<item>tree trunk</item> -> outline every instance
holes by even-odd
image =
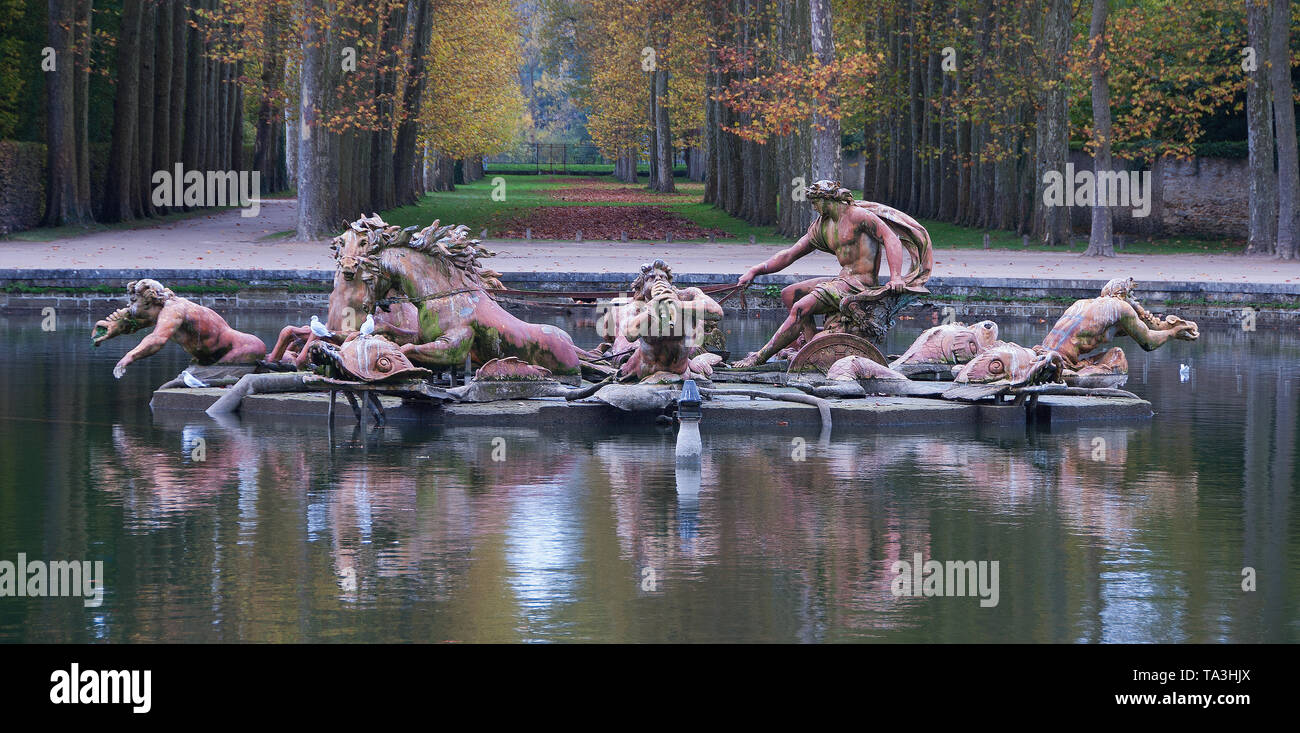
[[[1041,39],[1043,60],[1043,81],[1039,96],[1036,125],[1037,143],[1033,205],[1035,210],[1033,236],[1048,246],[1068,246],[1070,231],[1070,209],[1064,206],[1047,206],[1044,202],[1046,187],[1044,176],[1051,170],[1064,177],[1068,158],[1068,140],[1069,136],[1068,103],[1065,86],[1065,74],[1070,41],[1070,0],[1049,0],[1043,19],[1043,30]]]
[[[170,159],[171,148],[170,139],[172,75],[173,11],[173,3],[166,0],[160,0],[157,5],[156,18],[156,27],[151,31],[156,34],[155,51],[155,69],[157,77],[154,88],[154,112],[153,116],[152,165],[153,170],[172,171]]]
[[[1288,260],[1296,258],[1300,223],[1300,162],[1297,158],[1297,136],[1290,56],[1291,0],[1272,0],[1272,23],[1269,54],[1270,58],[1270,75],[1274,112],[1274,127],[1277,140],[1278,186],[1278,217],[1276,254],[1280,257]]]
[[[832,116],[815,113],[812,120],[811,139],[811,175],[814,180],[826,179],[838,181],[842,178],[840,147],[840,124],[838,119]],[[810,37],[812,54],[822,66],[828,65],[834,61],[834,48],[832,32],[831,0],[809,0]]]
[[[187,37],[186,78],[184,89],[185,107],[183,117],[183,135],[182,158],[186,172],[205,169],[205,162],[202,155],[205,123],[207,119],[206,96],[207,66],[203,56],[205,45],[201,30],[188,26],[185,32]],[[195,9],[203,9],[203,0],[191,0],[188,6]],[[188,11],[184,14],[190,19],[200,22],[194,14]]]
[[[135,216],[138,200],[136,183],[139,103],[138,84],[140,50],[139,43],[143,0],[124,0],[121,30],[118,40],[117,67],[118,74],[114,102],[114,122],[105,188],[103,220],[113,222],[129,220]]]
[[[339,183],[337,150],[333,135],[322,125],[332,81],[330,70],[333,61],[331,29],[316,22],[307,22],[304,27],[302,52],[300,116],[303,122],[299,143],[298,166],[298,200],[297,239],[308,241],[330,236],[341,221],[337,208]],[[303,0],[308,17],[327,18],[328,4],[323,0]]]
[[[241,60],[232,67],[232,76],[230,82],[230,95],[232,99],[229,130],[230,134],[230,170],[244,171],[247,164],[245,160],[243,139],[244,105],[244,90],[237,80],[242,77],[243,64]],[[253,196],[260,196],[260,191],[253,192]]]
[[[654,73],[654,79],[656,90],[654,97],[655,113],[655,151],[656,167],[653,188],[659,192],[674,192],[672,134],[667,105],[668,85],[668,71],[659,67]]]
[[[138,147],[136,157],[137,174],[136,189],[139,201],[137,207],[143,216],[156,216],[157,212],[152,202],[152,185],[155,103],[155,89],[157,76],[156,55],[158,15],[158,3],[153,0],[145,0],[142,6],[140,33],[140,61],[139,76],[137,140]]]
[[[169,148],[167,159],[170,167],[183,160],[184,118],[185,114],[188,54],[188,9],[184,0],[167,0],[172,8],[172,39],[171,43],[172,75],[170,83],[169,122]],[[179,208],[180,202],[174,202]]]
[[[76,87],[74,104],[77,165],[77,190],[85,221],[93,218],[94,207],[90,185],[90,151],[88,138],[90,57],[92,34],[93,0],[79,0],[77,4],[76,57]]]
[[[286,105],[284,112],[286,185],[296,189],[299,168],[297,162],[300,139],[300,105],[290,103]],[[300,88],[300,80],[297,71],[286,62],[285,77],[285,88]]]
[[[1112,167],[1111,150],[1112,125],[1106,65],[1106,25],[1109,0],[1093,0],[1093,6],[1089,37],[1091,45],[1090,56],[1094,133],[1097,143],[1094,155],[1094,171],[1100,184],[1103,171],[1109,173]],[[1089,245],[1084,254],[1090,256],[1114,256],[1113,227],[1111,206],[1114,202],[1100,200],[1102,186],[1098,185],[1092,208],[1092,223]]]
[[[1274,169],[1274,153],[1273,116],[1271,101],[1271,87],[1268,72],[1270,33],[1269,0],[1246,0],[1248,43],[1255,54],[1254,67],[1246,72],[1246,111],[1250,181],[1249,186],[1249,210],[1247,254],[1271,254],[1275,252],[1278,204],[1277,175]]]
[[[401,119],[394,151],[395,199],[397,205],[408,205],[416,202],[416,176],[418,172],[415,163],[415,157],[419,120],[418,116],[424,88],[424,58],[429,38],[432,19],[430,0],[409,0],[407,13],[408,22],[414,33],[410,56],[410,70],[403,92]]]
[[[54,70],[46,72],[47,123],[46,138],[48,171],[47,175],[45,224],[51,226],[87,223],[91,215],[79,190],[79,163],[77,151],[77,99],[78,75],[76,62],[75,19],[78,10],[76,0],[50,0],[48,4],[48,43],[55,51]]]

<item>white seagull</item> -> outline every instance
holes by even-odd
[[[319,321],[318,316],[312,315],[309,326],[313,334],[320,338],[327,338],[332,335],[329,329]]]
[[[363,335],[370,335],[374,333],[376,325],[375,323],[373,314],[368,314],[366,319],[360,327],[360,333]]]
[[[1180,364],[1179,373],[1180,382],[1187,382],[1190,376],[1190,372],[1191,370],[1190,365],[1184,364]]]
[[[191,388],[205,388],[209,386],[207,383],[194,376],[190,371],[186,370],[181,373],[182,379],[187,386]]]

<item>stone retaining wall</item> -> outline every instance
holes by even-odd
[[[182,295],[219,310],[291,311],[326,308],[332,270],[242,270],[0,270],[0,289],[17,285],[75,289],[102,285],[122,290],[127,282],[148,275],[170,286],[239,284],[242,289],[229,293]],[[1105,283],[1100,280],[1055,280],[999,278],[934,277],[927,284],[933,296],[921,298],[922,318],[951,307],[957,319],[1004,318],[1055,318],[1072,300],[1094,297]],[[1300,284],[1241,284],[1152,281],[1140,283],[1139,297],[1150,310],[1175,313],[1205,325],[1239,325],[1248,309],[1253,309],[1257,328],[1300,327]],[[38,311],[46,307],[106,313],[125,304],[125,296],[117,293],[40,293],[0,292],[0,313]],[[589,291],[621,291],[630,284],[626,275],[614,273],[528,273],[504,273],[503,282],[512,289],[558,292]],[[805,275],[782,274],[761,276],[745,295],[749,310],[777,312],[782,309],[777,292],[786,285],[809,278]],[[684,273],[675,280],[680,285],[734,284],[737,275]],[[728,310],[742,307],[738,294],[726,301]]]

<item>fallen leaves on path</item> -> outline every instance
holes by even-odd
[[[677,213],[653,206],[623,206],[615,207],[593,206],[542,206],[524,213],[499,225],[502,230],[489,232],[493,238],[523,238],[526,229],[531,229],[534,239],[574,240],[579,230],[585,240],[618,240],[625,231],[629,240],[662,240],[670,234],[674,240],[706,238],[710,233],[720,238],[732,236],[721,229],[703,227]]]
[[[687,203],[697,201],[700,197],[689,193],[658,193],[639,187],[626,186],[618,187],[605,187],[584,186],[554,189],[548,192],[550,197],[557,200],[586,203],[635,203],[654,204]]]

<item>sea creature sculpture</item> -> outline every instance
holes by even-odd
[[[985,349],[998,341],[999,330],[997,324],[988,319],[971,325],[953,323],[933,327],[923,332],[913,343],[902,356],[890,363],[892,369],[911,364],[938,363],[947,364],[965,364]]]
[[[359,335],[338,346],[325,339],[318,339],[309,345],[308,352],[311,363],[326,368],[330,376],[341,379],[368,382],[383,382],[401,379],[427,378],[435,376],[433,372],[417,367],[408,360],[397,344],[382,336],[368,335]]]
[[[1061,355],[1050,352],[1042,352],[1013,343],[998,341],[983,350],[964,366],[956,367],[954,382],[968,384],[994,384],[1016,386],[1060,381],[1063,364]]]
[[[214,310],[179,296],[156,280],[142,279],[127,284],[127,292],[130,304],[96,323],[92,332],[92,344],[97,347],[104,342],[117,336],[152,327],[153,331],[116,363],[113,373],[116,378],[122,378],[127,365],[156,353],[170,340],[184,348],[198,365],[253,365],[266,355],[266,345],[256,336],[235,330]]]

